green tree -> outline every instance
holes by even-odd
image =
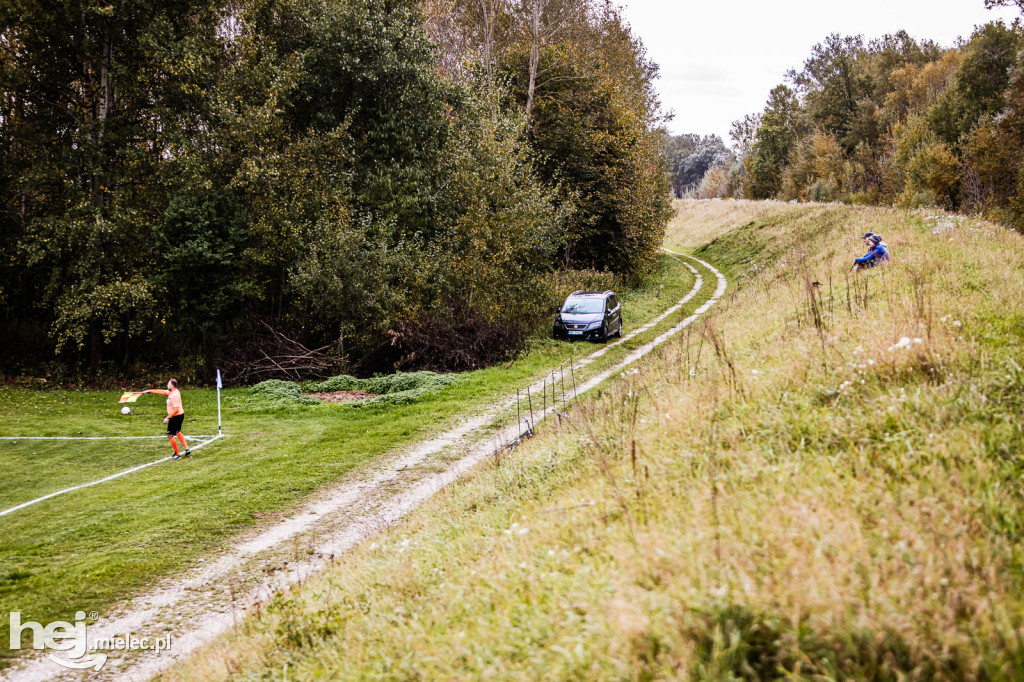
[[[831,34],[825,41],[814,46],[810,58],[806,60],[802,72],[790,72],[790,77],[804,100],[804,106],[813,124],[828,134],[841,140],[847,140],[854,121],[858,116],[860,102],[869,92],[868,84],[857,64],[857,60],[864,51],[863,39],[859,36],[842,37],[838,34]],[[847,145],[852,149],[856,142]]]
[[[669,181],[674,195],[681,198],[685,192],[695,189],[701,182],[707,172],[714,167],[729,167],[735,159],[718,135],[707,135],[702,138],[697,135],[668,136],[665,150]]]
[[[1014,226],[1018,230],[1024,232],[1024,52],[1022,52],[1017,65],[1011,73],[1011,79],[1006,95],[1006,105],[1001,115],[993,122],[985,122],[972,132],[965,146],[965,165],[964,194],[967,205],[986,211],[991,217]]]
[[[774,197],[782,187],[782,174],[789,160],[800,131],[799,118],[800,114],[799,105],[795,92],[786,86],[781,85],[771,90],[768,103],[761,117],[756,137],[746,161],[746,178],[744,190],[749,198],[762,199]]]
[[[993,22],[977,28],[970,40],[962,50],[962,56],[952,85],[928,112],[929,124],[948,145],[958,145],[962,137],[967,134],[983,120],[999,113],[1005,105],[1005,96],[1010,79],[1010,70],[1016,62],[1018,52],[1024,44],[1024,38],[1018,26],[1008,27],[1001,22]]]
[[[155,325],[160,286],[153,278],[155,259],[151,226],[165,207],[158,170],[170,147],[164,132],[183,120],[201,118],[210,65],[217,56],[216,26],[219,18],[214,5],[186,0],[160,3],[136,0],[118,5],[72,0],[45,2],[30,1],[0,5],[0,34],[4,49],[2,74],[5,112],[0,123],[3,153],[3,233],[17,236],[16,257],[34,281],[43,283],[42,292],[26,305],[27,291],[19,291],[18,315],[31,315],[50,327],[58,349],[87,348],[94,365],[109,351],[126,358]]]
[[[638,112],[611,78],[587,78],[575,71],[567,71],[564,78],[539,89],[533,112],[530,131],[532,144],[540,159],[539,169],[549,185],[558,186],[561,202],[575,208],[568,219],[567,239],[563,254],[566,262],[580,267],[605,268],[622,273],[635,280],[642,279],[654,265],[669,213],[667,184],[662,163],[660,134],[648,126],[644,112]]]

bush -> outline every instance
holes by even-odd
[[[307,389],[312,392],[330,392],[360,390],[361,389],[366,390],[363,384],[364,380],[348,375],[339,375],[317,383],[308,384]]]
[[[729,174],[729,168],[722,166],[711,169],[705,174],[696,191],[696,197],[700,199],[705,199],[724,198],[728,196]]]
[[[297,405],[313,405],[321,403],[318,399],[302,395],[302,389],[296,382],[277,380],[266,380],[251,388],[252,400],[256,407],[267,409],[276,409],[290,407]]]
[[[829,202],[835,200],[835,193],[834,188],[830,182],[817,179],[811,187],[809,194],[811,201],[818,202]]]
[[[372,393],[380,391],[382,395],[352,404],[354,406],[368,406],[401,405],[411,403],[457,382],[459,376],[437,374],[433,372],[425,371],[407,374],[398,374],[365,380],[365,390]]]
[[[575,270],[562,270],[549,273],[544,282],[545,290],[544,314],[552,317],[569,295],[578,290],[614,290],[619,288],[622,283],[620,278],[610,271],[602,271],[591,269],[579,269]]]
[[[525,345],[528,320],[518,316],[513,308],[509,308],[510,318],[493,320],[487,318],[465,301],[457,300],[449,305],[447,310],[425,314],[414,319],[398,322],[388,333],[390,338],[371,350],[361,364],[365,371],[392,371],[412,368],[439,371],[462,371],[476,369],[512,359]]]
[[[352,406],[400,405],[408,404],[457,382],[459,377],[452,375],[443,375],[428,371],[398,374],[362,379],[347,375],[339,375],[320,382],[309,382],[302,384],[288,381],[268,380],[255,385],[251,390],[251,401],[256,408],[271,409],[287,408],[299,405],[321,405],[321,400],[303,393],[316,392],[328,392],[363,390],[376,395],[376,397],[347,403]]]

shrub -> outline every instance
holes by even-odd
[[[809,193],[811,201],[820,202],[828,202],[835,199],[835,193],[834,188],[830,182],[821,180],[817,180],[812,185]]]
[[[600,290],[617,289],[623,282],[613,272],[590,269],[556,271],[549,274],[544,282],[546,299],[543,306],[546,315],[553,315],[559,309],[566,298],[576,290]]]
[[[425,371],[407,374],[400,373],[393,375],[366,380],[366,390],[372,393],[378,388],[382,390],[382,394],[374,398],[354,403],[353,406],[375,406],[408,404],[453,384],[458,381],[458,375],[446,375]],[[409,386],[409,388],[400,388],[404,386]]]
[[[303,393],[363,390],[377,395],[373,398],[347,403],[352,406],[397,405],[408,404],[457,382],[458,377],[454,375],[443,375],[428,371],[398,374],[362,379],[347,375],[339,375],[320,382],[300,384],[288,381],[268,380],[255,385],[251,390],[251,402],[255,408],[277,409],[303,405],[321,405],[321,400]]]
[[[307,385],[307,389],[312,392],[327,392],[348,391],[365,389],[363,383],[366,381],[349,375],[338,375],[320,382]]]
[[[321,403],[318,399],[302,395],[302,389],[296,382],[277,380],[266,380],[252,387],[251,392],[252,396],[251,401],[255,407],[266,409],[276,409],[289,407],[297,405],[313,405]]]
[[[728,196],[729,172],[728,168],[724,166],[720,166],[711,169],[705,174],[696,191],[696,198],[703,199],[723,198]]]
[[[373,349],[362,362],[362,368],[367,371],[392,371],[412,368],[439,371],[462,371],[476,369],[511,359],[524,348],[528,323],[510,307],[508,319],[489,319],[467,302],[456,299],[446,310],[428,313],[415,318],[397,323],[388,333],[390,338]]]

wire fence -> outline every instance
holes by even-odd
[[[575,370],[575,357],[571,356],[568,360],[547,372],[541,380],[516,390],[516,422],[515,437],[497,447],[495,455],[507,450],[512,451],[524,440],[534,435],[537,422],[544,420],[550,411],[560,419],[568,416],[567,411],[569,405],[578,399],[576,375]]]

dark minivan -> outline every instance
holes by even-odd
[[[595,339],[603,342],[612,336],[622,336],[621,306],[614,292],[607,291],[576,291],[567,298],[554,322],[554,338],[559,339]]]

